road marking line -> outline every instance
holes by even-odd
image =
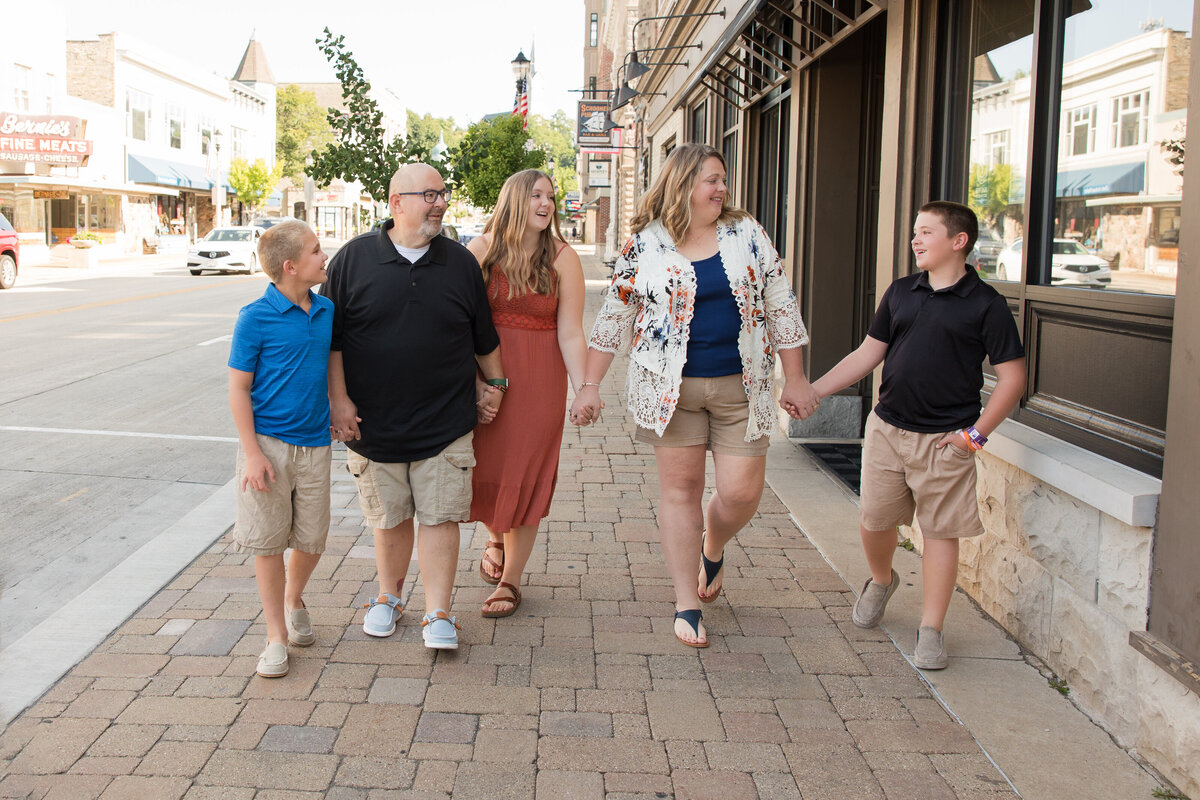
[[[70,495],[61,498],[58,502],[63,503],[68,502],[89,492],[91,488],[87,487],[83,487]]]
[[[227,334],[200,343],[196,346],[203,347],[208,346],[220,342],[230,340],[232,339],[232,334]]]
[[[30,319],[54,315],[74,311],[92,309],[142,300],[150,299],[216,288],[258,279],[248,276],[244,278],[168,291],[112,300],[79,305],[62,308],[0,318],[0,323]]]
[[[115,431],[101,430],[52,428],[21,426],[0,426],[1,431],[71,434],[162,439],[189,441],[205,441],[229,443],[238,443],[238,437],[224,437],[197,435],[169,434],[146,432]]]

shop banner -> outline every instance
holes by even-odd
[[[93,141],[84,138],[87,121],[77,117],[61,116],[39,116],[0,112],[0,161],[12,161],[69,166],[85,166],[93,150]]]
[[[578,102],[577,127],[577,143],[582,147],[611,147],[613,143],[611,131],[604,129],[609,117],[609,105],[607,101],[597,100],[582,100]]]

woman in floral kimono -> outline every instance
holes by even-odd
[[[576,423],[592,420],[600,409],[599,386],[616,353],[628,351],[627,403],[637,425],[636,440],[653,445],[660,480],[659,523],[661,543],[676,595],[675,636],[689,647],[709,646],[698,605],[714,601],[722,591],[724,546],[756,513],[763,489],[769,436],[777,427],[773,379],[776,354],[786,377],[778,404],[794,417],[813,412],[820,401],[804,375],[801,347],[809,340],[797,303],[778,256],[762,227],[747,213],[728,204],[725,161],[717,149],[701,144],[684,144],[671,152],[652,188],[641,198],[632,226],[634,233],[616,262],[612,282],[591,333],[583,383],[570,412]],[[703,504],[706,452],[713,453],[716,487],[706,508]]]

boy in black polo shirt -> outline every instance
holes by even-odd
[[[854,607],[852,621],[863,629],[877,626],[900,578],[891,567],[900,524],[911,524],[915,513],[923,538],[923,608],[913,661],[920,669],[943,669],[948,662],[941,631],[957,578],[959,539],[983,533],[978,511],[974,454],[1021,398],[1025,384],[1024,353],[1014,321],[1004,299],[964,263],[978,236],[978,219],[967,206],[938,200],[921,207],[914,225],[912,246],[919,272],[896,280],[885,292],[863,344],[812,385],[822,398],[857,382],[883,362],[879,401],[867,421],[864,435],[860,514],[860,533],[871,575]],[[982,362],[985,355],[994,367],[998,383],[981,414]]]

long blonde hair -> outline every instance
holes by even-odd
[[[703,164],[708,158],[717,158],[724,169],[728,169],[722,153],[714,147],[699,143],[686,143],[677,147],[669,154],[652,186],[640,199],[630,228],[635,235],[656,219],[660,220],[677,245],[682,243],[691,222],[691,196]],[[730,204],[728,192],[723,200],[719,222],[730,222],[748,217],[748,213]]]
[[[528,223],[530,198],[537,182],[543,178],[550,182],[552,194],[555,186],[550,176],[538,169],[528,169],[509,176],[500,190],[495,211],[483,232],[490,235],[487,250],[481,262],[484,281],[489,282],[492,268],[498,268],[509,282],[509,298],[531,292],[550,295],[556,291],[557,275],[553,267],[553,262],[565,241],[560,230],[556,197],[551,222],[539,235],[538,244],[531,257],[526,258],[524,252],[524,236]]]

